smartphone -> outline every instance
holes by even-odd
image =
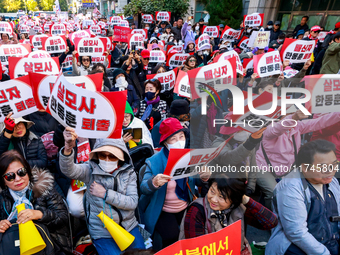
[[[132,45],[131,47],[131,51],[134,52],[135,52],[136,48],[136,45]]]
[[[123,129],[123,135],[127,134],[125,133],[130,133],[133,137],[133,139],[142,139],[142,128],[126,128],[128,129]]]

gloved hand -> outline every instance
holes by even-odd
[[[260,49],[257,47],[255,47],[252,52],[254,54]]]
[[[269,49],[269,47],[267,45],[264,49],[264,51],[266,54]]]
[[[251,134],[244,144],[243,143],[244,147],[248,150],[251,150],[255,148],[257,144],[259,144],[261,142],[263,135],[263,133],[266,129],[266,127],[263,128]]]
[[[4,121],[5,127],[5,132],[10,133],[8,134],[12,134],[15,126],[16,125],[13,119],[12,117],[11,119],[11,117],[13,113],[9,113],[6,117]]]

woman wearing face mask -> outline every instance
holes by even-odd
[[[133,85],[136,91],[139,98],[142,98],[144,93],[143,89],[140,85],[138,78],[138,74],[143,70],[143,65],[142,61],[137,53],[138,52],[131,52],[126,60],[126,56],[122,58],[123,63],[121,68],[127,73],[129,80],[129,84]]]
[[[278,49],[280,46],[281,45],[284,43],[285,38],[285,34],[283,33],[281,34],[280,34],[277,40],[274,40],[270,42],[269,47],[269,48]]]
[[[128,76],[124,70],[119,68],[118,68],[114,70],[113,75],[113,82],[112,80],[113,85],[111,89],[109,90],[114,91],[122,91],[127,90],[127,101],[131,106],[134,112],[137,112],[138,107],[140,98],[139,98],[133,85],[132,85],[127,81]]]
[[[154,125],[159,121],[167,117],[168,109],[167,105],[165,101],[161,100],[159,95],[162,88],[160,81],[156,79],[152,79],[145,82],[145,96],[144,100],[140,101],[139,107],[139,111],[137,115],[146,125],[151,132]]]
[[[73,51],[72,56],[73,56],[72,63],[72,67],[73,75],[76,76],[83,76],[88,75],[89,71],[90,73],[92,69],[91,56],[79,56],[80,66],[78,66],[76,55],[78,53],[77,51]]]
[[[241,230],[241,255],[247,255],[252,254],[251,249],[245,237],[245,232],[244,227],[245,223],[263,230],[268,230],[273,228],[278,224],[278,220],[274,213],[252,199],[245,195],[246,178],[230,178],[225,174],[219,173],[209,180],[210,189],[204,198],[197,198],[190,206],[182,222],[181,227],[180,239],[197,237],[207,234],[216,232],[240,220],[242,225]]]
[[[138,223],[135,216],[135,210],[138,203],[137,178],[133,168],[132,162],[124,142],[122,139],[97,139],[93,151],[89,154],[90,160],[82,164],[75,164],[73,159],[75,155],[73,149],[77,135],[72,128],[67,127],[64,132],[65,144],[64,148],[60,151],[59,158],[60,169],[68,178],[80,180],[84,182],[88,188],[85,193],[85,214],[89,228],[89,232],[94,245],[99,255],[117,255],[122,253],[116,243],[97,215],[102,211],[109,217],[135,237],[135,239],[128,249],[145,249],[144,242],[138,228]]]
[[[155,26],[151,35],[151,37],[153,37],[158,38],[159,30],[158,26]]]
[[[152,234],[154,249],[159,250],[167,246],[172,244],[178,240],[179,232],[179,228],[183,215],[188,204],[192,199],[195,185],[201,186],[205,182],[207,182],[210,176],[210,172],[200,172],[200,178],[185,178],[171,181],[171,177],[163,174],[166,167],[170,150],[174,148],[179,149],[185,148],[186,138],[187,133],[186,129],[182,127],[179,120],[174,118],[167,118],[161,123],[159,131],[161,135],[160,143],[163,147],[160,152],[154,155],[150,158],[146,160],[146,169],[144,173],[140,188],[142,195],[139,201],[139,207],[141,214],[143,223],[148,231]]]
[[[194,55],[196,57],[197,61],[197,66],[200,67],[206,65],[208,65],[207,64],[211,58],[210,54],[211,48],[209,47],[205,47],[207,48],[203,48],[196,52]]]
[[[181,34],[184,41],[184,49],[186,48],[189,43],[189,42],[193,42],[195,41],[196,33],[197,32],[193,31],[191,24],[190,25],[189,20],[187,20],[184,24],[181,30]]]
[[[0,155],[9,150],[15,149],[23,155],[30,165],[32,167],[46,168],[47,164],[47,156],[45,148],[40,138],[28,129],[35,123],[26,120],[21,117],[14,119],[11,117],[13,113],[9,113],[4,120],[5,128],[0,137]]]
[[[199,38],[199,37],[201,34],[200,28],[200,24],[198,23],[196,23],[193,28],[196,35],[195,36],[195,40],[194,41]]]

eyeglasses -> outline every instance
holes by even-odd
[[[143,83],[146,84],[149,82],[156,82],[157,79],[151,79],[147,80]]]
[[[7,181],[10,182],[14,181],[16,177],[16,174],[20,177],[23,177],[27,175],[27,170],[23,167],[19,169],[18,169],[16,173],[12,172],[4,174],[2,177]]]
[[[143,58],[144,60],[149,61],[149,58]]]
[[[196,62],[198,60],[194,59],[190,59],[189,62]]]
[[[107,158],[111,161],[113,161],[117,160],[117,156],[116,158],[113,154],[109,153],[111,154],[107,155],[103,153],[98,153],[98,158],[101,160],[106,160]]]
[[[129,120],[131,117],[130,113],[129,115],[124,116],[125,121],[126,120]]]
[[[312,31],[315,33],[320,33],[320,31]]]
[[[89,62],[91,60],[87,58],[86,59],[82,59],[83,62]]]

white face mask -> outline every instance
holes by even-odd
[[[125,83],[126,81],[125,77],[122,76],[116,79],[116,83],[117,85],[121,85]]]
[[[271,26],[268,26],[268,29],[270,29],[274,26],[269,25]]]
[[[250,33],[251,31],[251,29],[247,29],[247,33]]]
[[[247,140],[250,135],[250,133],[246,131],[242,131],[235,133],[233,137],[235,141],[239,142],[243,142]]]
[[[198,51],[198,55],[201,56],[202,56],[202,51]]]
[[[196,31],[199,30],[199,26],[197,26],[195,27]]]
[[[149,27],[145,27],[146,30],[149,30]]]
[[[159,30],[154,30],[155,33],[158,33]]]
[[[185,145],[186,141],[177,141],[176,143],[172,144],[167,144],[166,142],[166,145],[168,149],[168,150],[173,149],[184,149],[185,147]]]
[[[99,165],[102,169],[104,171],[108,173],[110,173],[114,171],[118,166],[118,160],[116,161],[112,161],[100,160],[99,158]]]

